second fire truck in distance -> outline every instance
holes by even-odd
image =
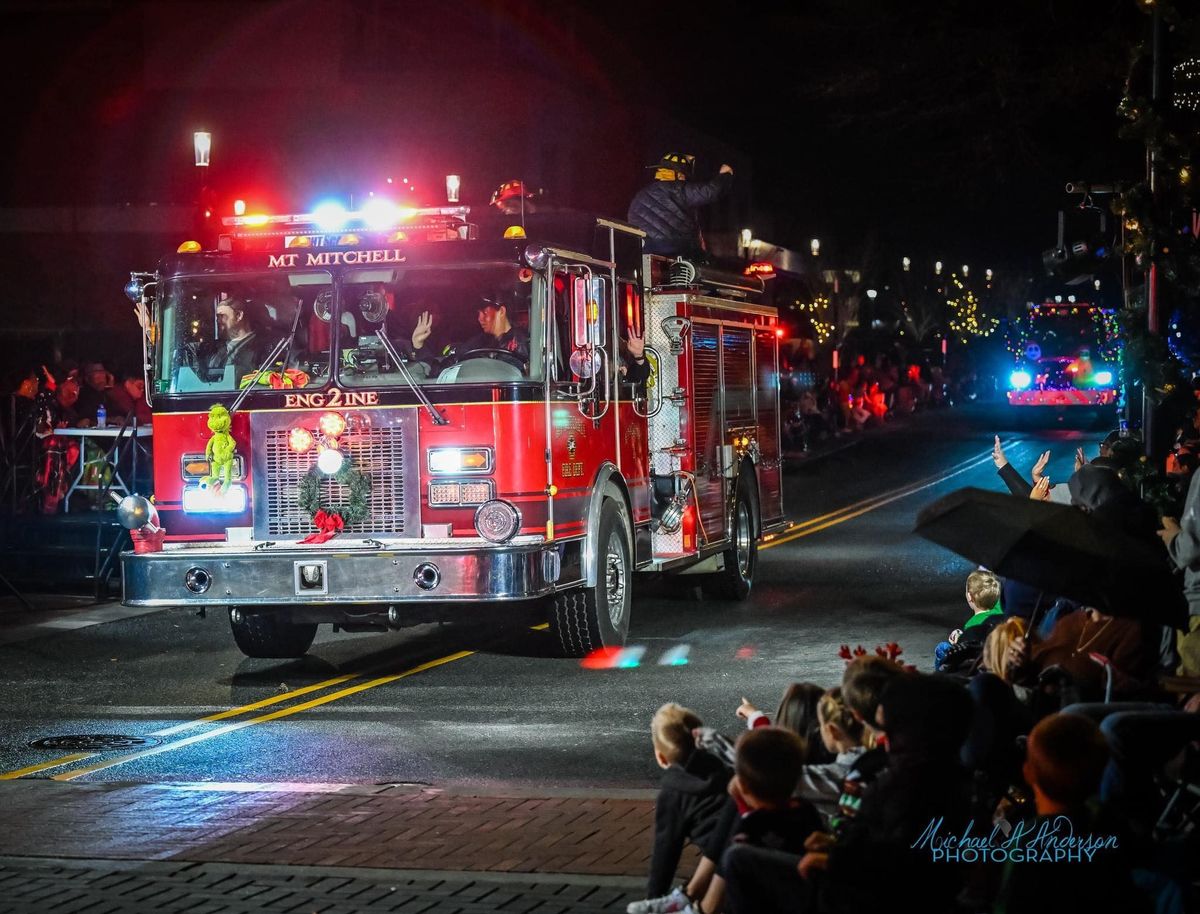
[[[382,204],[369,211],[231,217],[215,251],[190,242],[148,274],[136,274],[129,290],[145,315],[149,396],[154,410],[155,505],[126,505],[139,547],[123,556],[125,604],[227,609],[237,646],[252,658],[304,655],[322,622],[347,631],[381,630],[454,617],[463,603],[488,604],[498,617],[517,601],[543,601],[564,654],[578,656],[626,642],[636,572],[694,573],[715,594],[740,600],[752,589],[760,540],[783,526],[776,309],[761,304],[760,280],[642,254],[642,232],[604,218],[532,213],[519,226],[480,227],[465,206],[402,211]],[[480,343],[479,307],[487,302],[512,325],[505,344]],[[625,342],[644,333],[651,376],[633,384]],[[431,335],[415,348],[414,329],[431,318]]]

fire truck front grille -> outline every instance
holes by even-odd
[[[410,515],[410,498],[419,494],[406,487],[405,470],[408,447],[406,429],[400,423],[369,427],[341,438],[340,449],[357,469],[370,479],[367,516],[345,527],[345,533],[404,536]],[[316,447],[301,455],[292,451],[288,443],[291,423],[287,427],[267,428],[260,439],[261,452],[255,454],[255,466],[262,471],[256,478],[256,529],[268,538],[304,537],[316,530],[308,513],[298,505],[297,494],[301,482],[316,465]],[[325,474],[320,474],[321,505],[329,509],[347,506],[349,499],[349,489]],[[265,479],[265,499],[260,489]],[[257,512],[260,505],[266,520]]]

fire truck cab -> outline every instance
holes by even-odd
[[[237,646],[251,657],[296,657],[308,651],[319,623],[350,631],[393,629],[420,622],[452,619],[464,603],[488,604],[498,617],[514,602],[542,601],[564,653],[573,657],[624,643],[629,631],[635,572],[692,573],[723,598],[742,599],[753,586],[759,542],[783,526],[776,311],[761,303],[761,280],[643,254],[642,233],[623,223],[596,217],[529,214],[521,226],[490,226],[458,206],[377,213],[250,215],[226,219],[228,232],[211,251],[190,243],[130,284],[144,316],[148,391],[154,411],[155,504],[123,505],[138,548],[122,555],[125,604],[227,609]],[[644,337],[648,370],[628,355],[630,337]]]

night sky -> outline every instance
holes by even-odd
[[[215,134],[210,192],[282,208],[305,206],[319,193],[360,193],[402,173],[428,189],[450,170],[463,173],[466,197],[480,201],[506,177],[524,176],[561,202],[621,215],[649,165],[667,147],[697,153],[702,175],[728,158],[739,171],[739,195],[728,220],[752,220],[757,236],[804,250],[813,235],[848,266],[871,250],[999,265],[1033,257],[1052,244],[1066,180],[1136,178],[1144,165],[1140,148],[1117,139],[1117,111],[1133,45],[1148,35],[1149,22],[1133,0],[1013,0],[1007,3],[808,0],[777,4],[590,3],[289,0],[285,2],[134,3],[93,0],[10,0],[0,8],[0,56],[10,129],[0,157],[0,206],[191,202],[197,193],[190,131],[204,125]]]

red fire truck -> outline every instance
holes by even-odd
[[[321,623],[346,631],[383,630],[453,617],[464,605],[543,601],[564,653],[573,656],[623,644],[629,631],[634,572],[698,573],[704,586],[729,599],[745,598],[755,577],[758,543],[783,526],[776,311],[760,303],[760,280],[643,254],[642,233],[625,223],[574,214],[528,214],[521,225],[489,225],[460,206],[402,210],[382,205],[352,213],[332,206],[297,215],[253,214],[230,218],[214,251],[189,241],[151,273],[135,274],[127,290],[143,316],[154,424],[155,504],[134,498],[122,508],[138,548],[122,555],[125,604],[226,609],[238,647],[252,658],[304,655]],[[651,375],[632,384],[626,342],[643,334]],[[480,321],[506,316],[509,329],[479,341]]]

